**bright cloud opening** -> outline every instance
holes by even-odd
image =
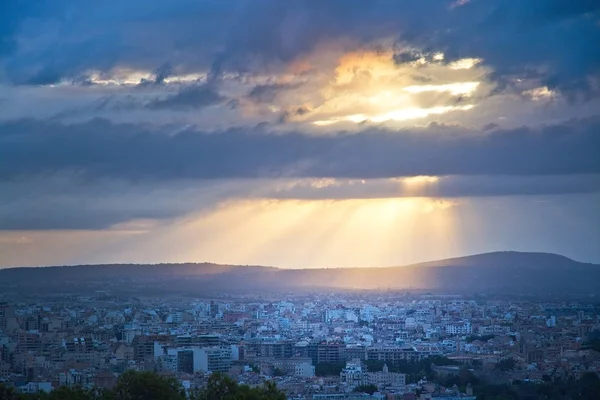
[[[383,114],[376,115],[356,114],[334,118],[327,120],[314,121],[313,124],[319,126],[325,126],[341,122],[346,122],[361,123],[367,121],[378,123],[389,121],[403,121],[415,119],[425,118],[431,115],[447,113],[453,111],[466,111],[472,109],[475,105],[467,105],[454,107],[448,106],[444,107],[424,108],[412,108],[393,110]]]
[[[436,92],[448,92],[454,95],[464,95],[469,94],[475,91],[479,85],[479,82],[460,82],[456,83],[437,85],[418,85],[406,87],[402,89],[411,93]]]

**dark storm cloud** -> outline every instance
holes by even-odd
[[[41,18],[54,18],[61,12],[66,1],[64,0],[55,0],[51,2],[23,0],[9,0],[0,2],[0,57],[5,56],[16,50],[17,46],[16,37],[22,23],[28,19]]]
[[[145,85],[161,85],[165,83],[165,81],[168,77],[173,75],[173,68],[168,62],[158,67],[160,68],[155,69],[149,78],[145,78],[141,80],[140,85],[144,86]]]
[[[124,209],[97,208],[93,210],[80,204],[81,199],[72,198],[59,203],[53,202],[54,209],[49,213],[47,206],[39,202],[33,202],[26,208],[21,204],[16,204],[9,209],[0,212],[0,230],[97,230],[106,229],[117,224],[139,219],[163,219],[181,216],[174,210],[140,210],[132,204]],[[122,199],[124,202],[128,201],[127,197]]]
[[[55,177],[35,177],[14,182],[0,181],[0,230],[20,230],[105,229],[134,220],[150,220],[165,223],[188,214],[208,211],[229,200],[257,199],[330,200],[422,197],[449,199],[454,198],[477,198],[493,196],[530,196],[535,199],[545,196],[570,194],[586,196],[600,193],[600,175],[505,176],[454,176],[442,177],[436,182],[415,186],[402,184],[402,180],[336,180],[325,184],[319,181],[290,179],[268,180],[196,180],[192,181],[180,180],[153,182],[137,182],[132,185],[129,181],[103,179],[91,181],[86,181],[66,175]]]
[[[105,229],[117,224],[133,220],[167,220],[206,208],[212,207],[220,201],[247,192],[250,183],[232,184],[201,181],[188,182],[184,181],[143,184],[120,180],[103,180],[85,181],[69,175],[49,176],[0,183],[0,230],[45,230],[68,229]]]
[[[320,43],[349,37],[355,45],[368,44],[379,38],[396,38],[402,46],[407,45],[417,50],[398,50],[396,62],[409,62],[420,53],[445,52],[449,61],[464,57],[478,57],[494,69],[493,78],[502,85],[512,85],[515,79],[530,78],[569,95],[595,96],[599,93],[600,46],[596,46],[600,33],[600,2],[593,0],[503,0],[471,1],[455,8],[456,1],[447,0],[422,0],[418,2],[400,2],[396,0],[332,0],[324,1],[302,0],[169,1],[147,0],[88,2],[69,0],[52,0],[44,6],[10,7],[0,21],[0,41],[7,56],[4,65],[8,76],[16,83],[53,83],[64,77],[77,77],[89,69],[107,70],[119,66],[152,70],[167,63],[175,73],[209,69],[217,54],[225,70],[253,71],[277,68],[314,49]],[[23,39],[27,46],[20,49],[15,39]]]
[[[249,99],[258,103],[273,103],[281,92],[299,87],[299,84],[269,83],[255,86],[248,94],[247,96]]]
[[[564,1],[560,0],[504,0],[500,1],[473,1],[452,11],[453,19],[436,21],[425,29],[410,29],[405,32],[409,41],[422,47],[444,51],[449,60],[465,57],[480,57],[494,69],[493,76],[500,84],[511,85],[515,79],[526,78],[537,79],[542,84],[571,96],[579,95],[592,96],[600,94],[600,48],[597,44],[600,33],[600,2],[593,0]],[[436,22],[440,22],[444,31],[430,34]]]
[[[217,90],[213,85],[205,84],[201,85],[191,86],[182,89],[177,93],[164,98],[152,100],[146,107],[153,110],[165,109],[176,110],[184,110],[199,109],[214,105],[219,104],[225,101],[225,98],[219,94]]]
[[[225,2],[211,1],[173,0],[168,1],[146,0],[87,2],[75,0],[23,1],[15,0],[25,6],[8,6],[12,13],[4,18],[0,11],[0,23],[5,19],[11,21],[11,29],[0,29],[0,42],[13,44],[5,47],[3,65],[8,79],[19,84],[46,84],[83,75],[88,70],[107,71],[116,67],[122,67],[154,71],[165,65],[172,65],[174,72],[187,72],[210,67],[230,25],[234,10]],[[16,44],[19,40],[28,45],[20,47]]]
[[[441,127],[435,130],[417,129],[397,131],[374,129],[355,134],[312,136],[297,133],[281,134],[270,133],[261,128],[237,128],[219,132],[206,132],[196,129],[188,129],[176,134],[168,134],[136,124],[117,124],[97,119],[86,123],[69,125],[37,120],[21,120],[0,124],[0,178],[7,180],[59,172],[72,172],[92,178],[104,177],[145,180],[281,177],[326,177],[363,179],[421,175],[535,175],[600,173],[600,135],[600,118],[595,117],[536,128],[524,127],[511,130],[497,129],[486,133],[462,131],[453,127]]]

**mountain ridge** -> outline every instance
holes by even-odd
[[[241,264],[227,264],[208,262],[172,262],[150,263],[135,263],[131,262],[113,263],[79,264],[55,265],[25,266],[20,266],[0,267],[0,272],[6,270],[29,269],[29,270],[55,268],[84,268],[94,267],[103,268],[126,267],[160,267],[207,266],[230,268],[256,268],[291,271],[296,270],[315,270],[381,269],[416,267],[434,267],[452,265],[450,262],[481,259],[493,256],[512,256],[517,255],[521,257],[525,257],[536,256],[549,258],[586,265],[596,265],[600,268],[600,264],[578,261],[566,256],[555,253],[543,252],[527,252],[508,250],[506,251],[496,251],[471,254],[463,256],[453,257],[436,260],[413,263],[401,265],[392,265],[373,267],[350,266],[328,267],[289,268],[265,265]]]
[[[521,263],[525,257],[530,259],[534,257],[538,258],[538,262],[542,258],[546,261],[557,261],[582,264],[587,265],[598,265],[600,268],[600,264],[588,263],[574,260],[574,259],[556,253],[540,252],[503,251],[492,251],[494,252],[479,253],[458,257],[454,257],[438,260],[422,262],[399,266],[397,267],[430,267],[452,265],[452,263],[460,261],[464,263],[464,261],[474,262],[475,261],[483,261],[492,257],[502,257],[505,262],[515,258],[519,256]]]
[[[384,289],[417,289],[464,293],[577,293],[600,294],[600,265],[579,262],[557,254],[507,251],[486,253],[402,266],[304,269],[286,269],[273,267],[232,265],[207,263],[153,264],[110,264],[21,268],[9,268],[0,270],[0,289],[59,293],[92,290],[109,290],[121,292],[188,293],[218,293],[287,290],[336,290],[359,289],[373,290]]]

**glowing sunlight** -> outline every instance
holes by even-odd
[[[457,223],[452,211],[458,203],[440,199],[420,198],[393,198],[389,199],[350,200],[249,200],[225,204],[212,212],[191,217],[153,237],[149,246],[147,241],[140,242],[149,258],[155,252],[165,258],[176,261],[197,260],[211,260],[224,263],[283,265],[294,267],[379,266],[413,261],[426,251],[442,254],[453,254],[459,252],[454,231]],[[139,252],[135,245],[128,247],[125,251]]]

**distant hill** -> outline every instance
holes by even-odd
[[[192,295],[206,293],[232,293],[262,291],[283,291],[339,289],[423,289],[455,293],[540,294],[600,294],[600,265],[581,263],[559,255],[545,253],[495,252],[405,266],[374,268],[290,269],[256,266],[238,266],[203,263],[140,265],[129,264],[0,269],[0,288],[4,291],[28,293],[84,293],[101,290],[124,292]]]
[[[493,252],[435,261],[410,265],[410,266],[421,267],[463,266],[484,267],[504,266],[513,268],[523,266],[541,265],[546,267],[553,266],[563,268],[575,265],[589,266],[594,264],[581,263],[561,255],[551,253],[529,252],[505,251]]]

